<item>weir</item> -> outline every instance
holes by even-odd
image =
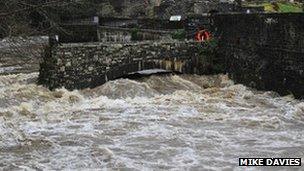
[[[207,19],[210,20],[209,26],[215,36],[214,39],[218,42],[217,47],[202,47],[200,43],[193,41],[149,41],[133,43],[84,43],[64,44],[46,48],[40,70],[39,83],[45,85],[51,89],[62,87],[69,89],[77,89],[82,88],[95,87],[104,83],[109,80],[115,79],[129,73],[149,69],[163,69],[175,71],[188,74],[211,74],[220,72],[227,73],[236,83],[240,83],[261,90],[271,90],[276,91],[283,95],[292,93],[296,98],[304,98],[304,16],[302,13],[284,14],[220,14],[211,16]],[[201,20],[195,20],[188,19],[188,22],[197,21]],[[198,27],[200,23],[192,23]]]

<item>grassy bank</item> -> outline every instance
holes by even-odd
[[[296,3],[280,2],[271,3],[267,2],[263,2],[265,3],[245,4],[247,6],[264,6],[265,11],[268,12],[280,12],[284,13],[291,12],[303,12],[303,4],[299,3]]]

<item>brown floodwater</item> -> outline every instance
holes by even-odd
[[[225,75],[202,76],[190,75],[155,75],[135,80],[123,79],[112,81],[93,89],[69,91],[63,88],[52,91],[36,84],[38,73],[4,75],[0,76],[0,170],[101,170],[105,168],[117,170],[245,170],[237,166],[239,157],[301,157],[303,162],[304,152],[304,102],[295,99],[291,96],[280,96],[273,92],[256,91],[240,84],[235,84]],[[303,167],[275,168],[265,167],[247,168],[247,170],[303,170]]]

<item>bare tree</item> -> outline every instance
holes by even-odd
[[[42,35],[47,35],[54,30],[59,28],[60,16],[59,12],[69,8],[71,5],[82,4],[85,0],[81,1],[63,0],[0,0],[0,66],[16,66],[27,67],[35,62],[35,69],[37,69],[38,59],[41,54],[42,48],[47,42],[47,38]]]

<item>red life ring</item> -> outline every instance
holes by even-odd
[[[211,38],[211,34],[206,30],[201,30],[197,32],[195,36],[195,40],[200,41],[198,42],[202,42],[209,41]]]

